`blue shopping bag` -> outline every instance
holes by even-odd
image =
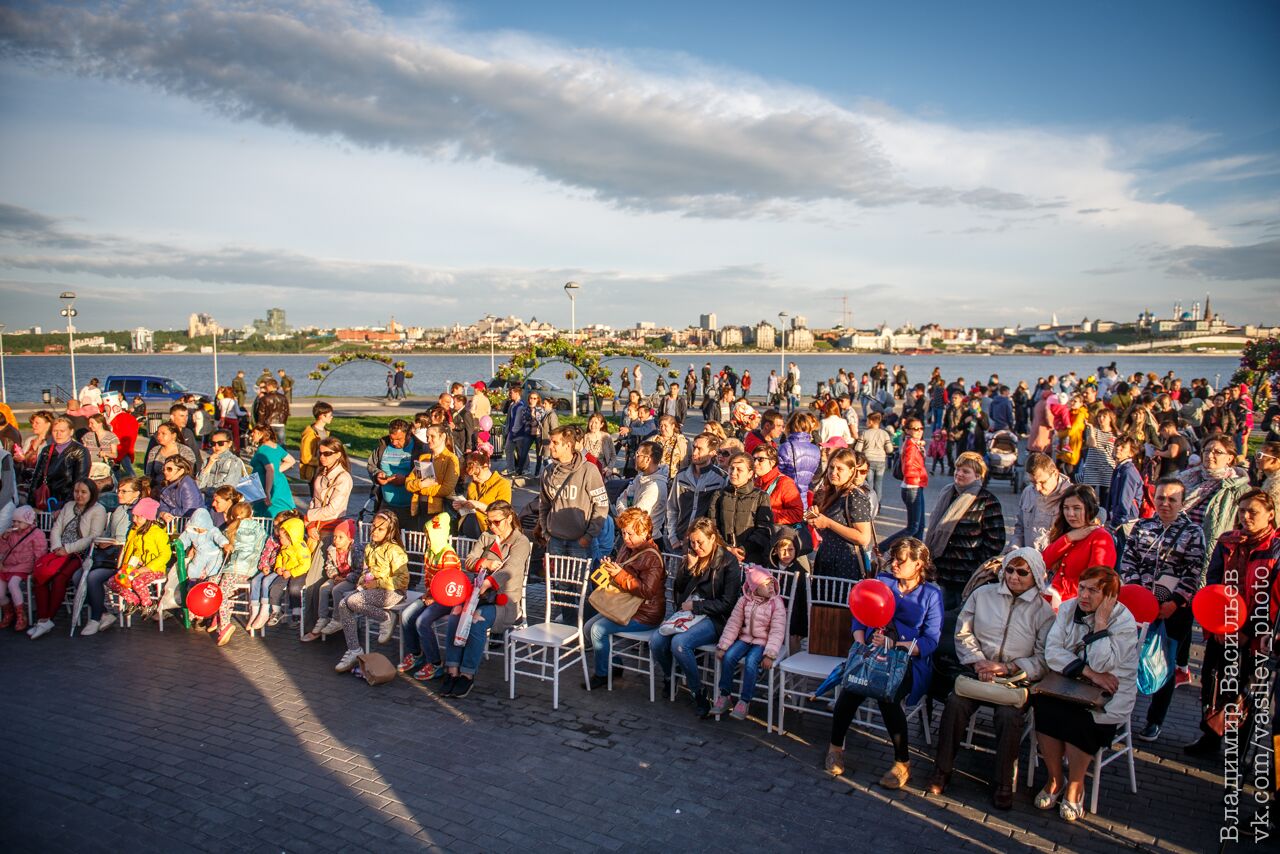
[[[900,687],[910,663],[910,650],[895,646],[884,647],[854,641],[844,667],[843,689],[879,701],[892,702]]]
[[[1149,695],[1154,694],[1164,686],[1171,674],[1169,663],[1174,653],[1166,633],[1164,623],[1160,621],[1155,623],[1149,630],[1139,656],[1137,679],[1137,688],[1142,694]]]

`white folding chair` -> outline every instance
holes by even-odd
[[[908,725],[913,721],[917,721],[921,729],[926,745],[932,745],[932,730],[930,718],[927,708],[928,698],[926,693],[915,705],[908,707],[904,706]],[[863,702],[855,712],[854,722],[864,728],[883,732],[887,732],[877,703]]]
[[[544,622],[512,631],[509,636],[509,697],[514,700],[516,693],[516,676],[524,675],[553,683],[553,708],[558,709],[560,673],[580,663],[589,691],[589,676],[586,659],[583,628],[583,613],[590,563],[588,558],[545,555],[546,596]],[[571,609],[572,623],[555,622],[552,615],[561,609]]]
[[[614,667],[647,676],[649,681],[649,702],[655,702],[658,666],[652,657],[648,642],[654,628],[614,633],[610,638],[611,661],[607,677],[607,689],[612,691],[613,673]],[[672,608],[673,585],[676,572],[684,559],[679,554],[663,553],[665,569],[665,604],[664,617]]]
[[[108,593],[114,600],[120,615],[120,623],[123,628],[132,628],[132,613],[126,608],[126,604],[121,597],[113,593]],[[159,603],[164,593],[166,578],[162,576],[148,585],[154,603]],[[164,632],[164,609],[157,609],[159,631]]]
[[[1138,790],[1134,754],[1131,711],[1125,721],[1119,726],[1112,742],[1097,751],[1086,775],[1093,778],[1089,810],[1092,814],[1097,814],[1100,795],[1102,770],[1108,765],[1123,758],[1127,761],[1130,792],[1136,794]],[[1033,734],[1027,772],[1027,788],[1033,788],[1034,775],[1039,762],[1038,743]],[[1139,623],[1138,646],[1140,652],[1150,627],[1150,623]],[[1033,719],[1031,725],[1034,730]]]
[[[795,592],[800,572],[770,568],[770,573],[773,577],[778,596],[786,603],[785,616],[786,624],[781,648],[772,668],[761,672],[760,677],[768,677],[765,681],[766,693],[764,697],[760,697],[758,681],[756,695],[751,702],[765,702],[767,710],[767,731],[773,731],[774,704],[777,682],[778,665],[788,657],[789,651],[788,644],[792,610],[795,598]],[[722,670],[722,661],[717,656],[714,666],[714,675],[713,702],[719,699],[719,687]],[[742,677],[739,673],[735,678],[735,687],[740,693]]]
[[[996,736],[994,721],[995,710],[990,705],[980,705],[968,721],[965,737],[959,746],[981,753],[996,754],[995,748],[987,745],[978,743],[976,739],[980,738],[994,740]],[[1029,739],[1034,740],[1034,719],[1033,710],[1026,710],[1025,722],[1019,744]],[[1012,788],[1015,793],[1018,788],[1017,759],[1015,763]]]
[[[831,716],[834,700],[824,704],[828,709],[805,704],[809,693],[837,666],[846,659],[842,656],[820,655],[808,652],[799,652],[778,663],[778,734],[785,734],[785,714],[788,709],[797,712]],[[808,584],[809,620],[810,632],[813,626],[813,607],[818,606],[831,606],[846,607],[853,580],[810,575],[805,578]]]

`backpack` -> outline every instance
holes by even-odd
[[[905,448],[905,441],[903,448],[898,451],[893,455],[893,459],[891,473],[894,478],[900,481],[904,481],[903,459]]]

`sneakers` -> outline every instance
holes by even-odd
[[[28,633],[29,637],[34,640],[48,633],[53,630],[54,624],[52,620],[40,620]]]
[[[91,619],[86,622],[80,633],[80,636],[91,636],[97,634],[101,627],[100,621]]]
[[[432,663],[425,663],[412,674],[415,680],[421,682],[427,682],[442,678],[447,674],[444,668]]]
[[[832,746],[828,746],[827,752],[824,759],[824,769],[833,776],[839,776],[843,774],[845,770],[844,765],[844,749]]]
[[[216,637],[218,646],[225,646],[229,641],[238,627],[233,623],[231,623],[221,628]]]
[[[1186,685],[1191,683],[1191,676],[1189,667],[1176,667],[1174,678],[1175,682],[1175,688],[1182,685]]]
[[[392,612],[388,612],[380,628],[377,638],[377,643],[381,645],[389,642],[394,632],[396,621],[396,615]]]
[[[900,789],[905,786],[909,779],[909,766],[907,762],[895,762],[889,770],[880,778],[879,783],[883,788],[894,790]]]
[[[251,630],[261,630],[266,626],[271,616],[270,608],[260,607],[247,624],[247,628]]]
[[[117,622],[117,615],[107,611],[99,621],[99,632],[107,630]]]
[[[729,709],[733,699],[731,695],[725,694],[721,694],[710,708],[710,715],[718,717],[726,713]]]
[[[347,650],[335,667],[335,672],[344,673],[353,669],[357,663],[357,659],[360,653],[360,650]]]
[[[1221,750],[1221,738],[1217,736],[1206,734],[1196,741],[1183,747],[1183,751],[1186,755],[1204,758],[1216,758]]]
[[[343,630],[340,622],[336,620],[330,620],[319,633],[326,638]]]
[[[273,607],[265,624],[268,627],[274,627],[278,625],[283,621],[284,617],[282,610]]]
[[[447,696],[458,699],[464,698],[469,695],[474,684],[474,678],[460,675],[454,680],[452,689]]]
[[[439,692],[441,696],[452,696],[456,681],[459,677],[446,673],[441,684]]]
[[[318,618],[314,624],[312,630],[307,634],[314,634],[317,638],[323,634],[323,630],[330,622],[334,622],[329,618]]]
[[[695,712],[699,718],[706,718],[710,714],[711,708],[711,702],[705,689],[698,692],[694,700]]]
[[[734,706],[730,714],[731,717],[736,720],[743,720],[747,717],[748,711],[748,703],[739,700]]]
[[[595,675],[593,673],[587,681],[587,686],[588,690],[598,690],[608,688],[608,677]]]
[[[1161,733],[1161,726],[1153,723],[1148,723],[1135,737],[1140,740],[1146,742],[1153,742],[1157,740]]]
[[[424,663],[423,657],[414,655],[411,653],[405,655],[401,662],[397,667],[398,672],[403,673],[413,673],[420,669]]]

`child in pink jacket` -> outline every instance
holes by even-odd
[[[24,605],[23,591],[26,580],[31,574],[38,558],[46,554],[48,548],[45,533],[36,526],[36,514],[30,506],[16,508],[13,517],[12,527],[0,537],[0,630],[13,624],[16,631],[26,631],[28,627],[27,611]]]
[[[738,663],[744,664],[741,695],[730,713],[734,719],[744,719],[753,696],[761,667],[771,669],[786,639],[787,621],[786,603],[779,596],[772,576],[761,567],[744,567],[743,594],[736,603],[718,643],[716,655],[722,662],[718,697],[711,711],[711,715],[722,715],[732,702],[731,694]]]

